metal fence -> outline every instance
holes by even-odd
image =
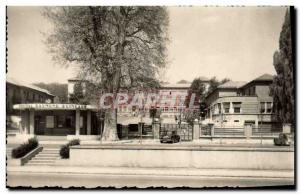
[[[270,125],[269,123],[269,125],[265,124],[260,124],[256,127],[254,126],[252,130],[252,135],[255,136],[278,136],[280,132],[281,134],[283,129],[282,127],[282,124],[274,124]]]
[[[231,127],[229,126],[225,128],[215,128],[214,131],[214,135],[217,136],[243,136],[245,135],[244,130],[244,128],[233,126]]]
[[[193,139],[193,126],[189,124],[161,124],[160,127],[160,137],[167,131],[176,131],[177,135],[179,135],[181,141],[192,141]]]
[[[199,127],[201,127],[201,132],[200,136],[204,137],[207,136],[211,136],[211,126],[207,125],[203,125]]]
[[[278,137],[279,133],[282,133],[282,124],[274,124],[270,125],[264,124],[260,124],[257,126],[253,125],[252,132],[252,137]],[[216,127],[215,125],[213,135],[215,137],[245,137],[245,130],[244,126],[236,126]],[[200,137],[212,137],[212,127],[214,126],[208,125],[201,125],[201,132]]]

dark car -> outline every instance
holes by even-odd
[[[176,134],[176,131],[166,131],[161,135],[160,140],[160,142],[163,143],[176,143],[180,141],[180,136]]]
[[[277,146],[288,146],[290,145],[290,141],[287,135],[288,134],[280,133],[278,138],[274,138],[274,144]]]

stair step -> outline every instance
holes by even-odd
[[[30,161],[43,160],[55,160],[59,157],[35,157]]]
[[[50,152],[49,153],[55,152],[59,152],[60,150],[61,149],[53,150],[44,150],[43,148],[43,152],[48,152],[46,153]]]
[[[60,156],[58,155],[39,155],[35,156],[35,158],[56,158]]]
[[[32,166],[51,166],[55,164],[53,163],[37,163],[39,164],[35,163],[28,163],[25,165]]]
[[[56,160],[60,158],[60,153],[59,155],[61,145],[57,145],[51,146],[53,145],[47,146],[41,144],[40,146],[44,147],[42,148],[44,149],[40,152],[34,157],[29,161],[28,162],[26,165],[31,166],[49,166],[54,165]]]
[[[42,153],[59,153],[60,150],[55,150],[57,151],[52,150],[54,151],[48,151],[50,150],[46,151],[48,150],[42,150],[41,154]]]
[[[42,154],[48,155],[52,155],[59,154],[59,150],[58,152],[42,152],[44,151],[40,152],[39,154],[44,155]]]
[[[40,155],[36,155],[36,157],[56,157],[60,155],[58,154],[38,154]]]
[[[29,163],[25,165],[29,166],[54,166],[54,164],[33,164],[32,164]]]
[[[28,162],[29,163],[53,163],[56,161],[54,160],[35,160],[33,159]]]
[[[52,155],[48,154],[42,154],[35,157],[57,157],[61,155],[58,154],[50,154]]]

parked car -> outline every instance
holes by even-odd
[[[278,138],[274,138],[274,144],[278,146],[289,146],[290,144],[290,140],[287,135],[288,134],[280,133]]]
[[[163,143],[176,143],[180,141],[180,136],[176,134],[176,131],[166,131],[161,135],[160,140],[160,142]]]

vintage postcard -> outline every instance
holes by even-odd
[[[8,6],[6,11],[7,21],[6,130],[6,156],[7,188],[68,188],[72,187],[97,188],[213,188],[217,187],[232,188],[284,188],[295,189],[295,130],[296,126],[295,107],[295,14],[294,7],[284,6],[243,7],[159,6]]]

